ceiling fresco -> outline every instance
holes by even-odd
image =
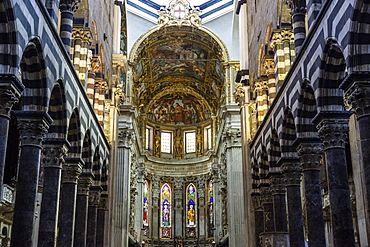
[[[178,125],[186,125],[197,124],[206,121],[210,119],[210,115],[209,110],[206,104],[196,97],[187,93],[179,92],[167,94],[166,95],[155,101],[153,103],[149,108],[148,113],[148,120],[152,122],[161,124]]]
[[[140,112],[148,114],[148,120],[158,124],[179,125],[198,124],[209,119],[211,114],[216,114],[224,99],[224,83],[225,79],[224,70],[224,53],[218,42],[208,33],[203,29],[193,26],[165,26],[158,30],[148,35],[141,43],[136,50],[134,60],[132,64],[133,74],[134,103],[138,108]],[[176,120],[173,112],[176,107],[176,103],[183,108],[184,116]],[[197,110],[193,115],[185,120],[185,116],[188,108]],[[164,90],[169,94],[163,95]],[[172,94],[176,92],[176,96]]]

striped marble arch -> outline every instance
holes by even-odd
[[[79,158],[81,157],[81,132],[80,128],[81,128],[80,122],[79,113],[78,109],[76,108],[71,115],[69,124],[68,133],[67,139],[71,145],[67,155],[68,157]]]
[[[22,71],[22,83],[24,84],[25,88],[22,98],[23,106],[23,110],[30,111],[47,111],[47,109],[50,93],[50,89],[48,88],[45,62],[43,52],[40,41],[39,37],[32,37],[28,43],[23,53],[21,61],[20,67]]]
[[[48,133],[46,138],[58,138],[65,139],[67,132],[67,117],[66,102],[64,90],[64,85],[60,79],[54,86],[52,90],[50,99],[49,103],[48,112],[53,121],[52,125],[50,125]]]
[[[316,127],[312,123],[312,119],[316,116],[317,112],[317,106],[314,91],[309,81],[306,78],[301,85],[299,96],[298,98],[297,119],[297,133],[298,137],[317,137],[317,131]]]
[[[282,126],[281,143],[281,152],[283,157],[297,157],[296,151],[294,147],[293,148],[293,144],[297,137],[296,132],[294,119],[290,107],[287,106],[285,109],[284,114]]]
[[[322,59],[320,67],[320,75],[318,84],[318,88],[316,90],[317,99],[318,107],[318,111],[343,111],[343,93],[342,89],[339,89],[339,86],[345,77],[346,67],[345,59],[342,51],[337,41],[333,38],[328,38],[326,44],[324,48]]]

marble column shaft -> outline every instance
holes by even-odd
[[[42,196],[40,217],[38,241],[38,246],[43,247],[52,247],[56,246],[58,216],[60,192],[61,172],[64,162],[64,158],[70,146],[68,142],[64,139],[55,139],[47,138],[49,139],[44,139],[42,151],[45,157],[42,161],[44,164],[44,174],[43,191]]]
[[[96,244],[96,247],[104,247],[105,226],[105,219],[107,210],[104,208],[99,207],[98,209],[97,218]]]
[[[264,213],[261,202],[261,195],[258,193],[252,193],[252,196],[251,194],[253,204],[254,212],[255,232],[255,237],[256,241],[255,246],[260,247],[260,234],[263,233],[265,228],[264,223]]]
[[[77,188],[76,209],[76,214],[75,219],[74,244],[75,247],[85,247],[86,245],[87,232],[88,200],[89,190],[92,183],[92,173],[82,173],[79,177]]]
[[[325,227],[323,215],[323,209],[321,189],[321,185],[320,170],[322,154],[323,150],[321,141],[317,138],[306,138],[306,140],[302,139],[300,140],[297,148],[297,152],[300,158],[303,172],[306,215],[307,231],[308,243],[309,247],[326,247],[325,232]]]
[[[60,36],[63,43],[68,54],[70,53],[71,41],[72,35],[73,19],[73,15],[76,9],[79,2],[78,0],[61,0],[60,3],[59,8],[61,13],[60,17],[61,19],[60,32]]]
[[[179,180],[175,180],[174,185],[174,207],[173,205],[174,211],[174,221],[172,225],[173,225],[173,237],[180,236],[184,235],[183,234],[183,225],[185,224],[183,221],[183,215],[184,209],[182,204],[183,200],[183,181],[184,180],[180,179]]]
[[[77,187],[77,183],[79,175],[81,174],[83,161],[79,158],[74,158],[67,157],[65,160],[65,164],[62,169],[62,178],[61,195],[60,214],[58,240],[58,247],[69,247],[73,246],[74,239],[75,219],[76,209]]]
[[[295,51],[296,55],[298,54],[305,39],[306,35],[305,21],[306,13],[306,5],[305,1],[301,0],[293,0],[292,9],[293,22],[294,36]]]
[[[272,192],[270,187],[264,187],[262,188],[261,189],[261,193],[262,205],[264,213],[264,232],[273,232],[275,231],[274,214],[274,208],[273,201]]]
[[[19,168],[18,172],[13,222],[11,238],[11,247],[27,247],[27,246],[31,247],[33,245],[32,240],[35,217],[37,191],[40,167],[41,147],[41,143],[43,138],[47,132],[48,128],[52,121],[50,117],[46,112],[28,111],[15,111],[18,122],[18,127],[20,134],[21,143],[20,148]]]
[[[299,163],[299,159],[294,157],[290,158],[283,157],[279,160],[284,178],[284,182],[286,187],[288,216],[289,234],[290,247],[305,247],[304,241],[303,220],[302,212],[301,195],[300,181],[301,183],[301,167]]]
[[[333,241],[333,247],[340,247],[346,246],[350,247],[355,246],[353,221],[352,216],[349,185],[348,180],[347,166],[345,146],[349,129],[348,123],[351,112],[346,112],[321,112],[313,119],[317,127],[319,135],[323,141],[325,154],[329,193]]]
[[[275,230],[277,232],[288,232],[287,225],[286,202],[286,195],[285,197],[286,190],[284,185],[283,182],[282,174],[278,173],[274,173],[270,178],[271,186],[273,201],[273,214],[274,218]]]
[[[0,187],[0,198],[3,198],[2,193],[3,180],[5,164],[7,145],[8,135],[10,116],[10,112],[14,104],[18,103],[21,92],[24,90],[24,86],[20,82],[14,75],[0,75]]]
[[[98,205],[99,206],[102,188],[99,186],[93,186],[91,187],[90,188],[89,196],[88,217],[87,237],[87,241],[86,246],[89,247],[95,247],[96,245],[97,221]]]

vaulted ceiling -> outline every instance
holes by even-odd
[[[134,84],[134,104],[138,106],[141,113],[153,113],[158,104],[169,104],[175,106],[177,100],[186,107],[186,102],[196,102],[191,105],[201,107],[206,114],[205,120],[209,119],[211,113],[215,114],[217,110],[222,103],[224,86],[224,63],[225,52],[215,38],[203,29],[193,26],[165,26],[149,34],[141,43],[135,53],[135,58],[133,62]],[[192,123],[201,121],[201,119]]]

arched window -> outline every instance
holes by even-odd
[[[162,185],[161,190],[161,238],[163,239],[167,239],[171,238],[171,220],[172,216],[171,211],[171,186],[167,183],[166,183]]]
[[[197,204],[196,189],[195,184],[191,183],[187,186],[186,193],[186,205],[187,203],[186,212],[187,219],[186,222],[186,227],[187,237],[190,238],[195,238],[196,236],[197,216]]]
[[[213,236],[214,220],[214,207],[213,203],[214,199],[213,194],[213,182],[211,179],[208,184],[207,196],[208,212],[208,223],[209,235],[210,237]]]
[[[143,233],[145,237],[149,237],[149,211],[150,213],[149,206],[149,184],[147,180],[144,181],[143,196],[143,221],[144,231]]]

